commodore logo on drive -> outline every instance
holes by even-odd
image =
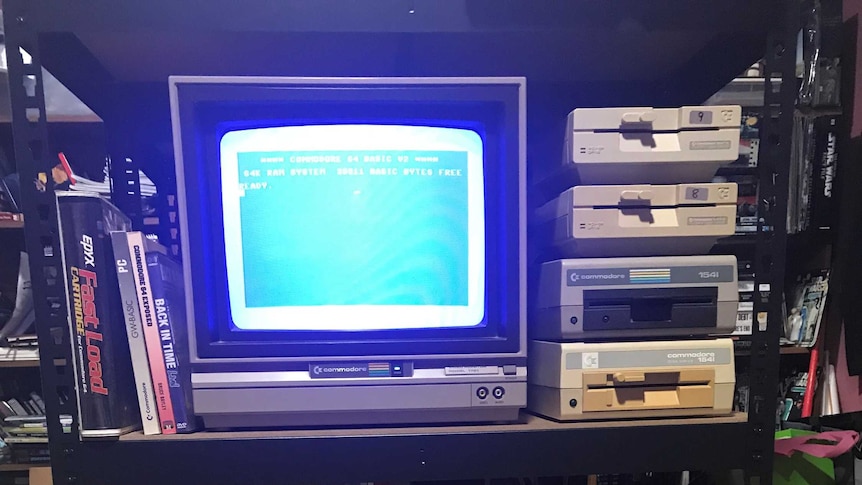
[[[626,269],[602,269],[588,270],[568,270],[567,275],[567,286],[583,286],[600,285],[623,284],[627,282],[629,278],[628,273]]]

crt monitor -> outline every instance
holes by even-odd
[[[380,391],[384,386],[415,390],[432,382],[457,391],[452,399],[461,408],[497,406],[517,410],[521,385],[497,388],[495,379],[516,383],[525,371],[525,294],[524,227],[525,81],[521,78],[306,78],[172,77],[170,83],[182,244],[195,398],[197,411],[212,422],[230,426],[292,421],[290,410],[222,409],[213,403],[240,389],[253,393],[249,380],[290,392],[323,386],[343,393]],[[427,402],[417,408],[408,402],[369,409],[340,421],[361,422],[383,419],[375,412],[393,413],[427,412]],[[274,382],[271,372],[291,372],[295,379]],[[489,385],[475,386],[477,373],[484,372]],[[318,413],[322,422],[332,422],[334,417]]]

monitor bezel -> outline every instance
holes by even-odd
[[[470,356],[478,358],[519,355],[525,352],[526,331],[524,273],[524,79],[514,78],[253,78],[172,77],[170,81],[183,257],[189,294],[187,306],[192,361],[285,361],[318,358],[352,360],[374,356],[387,358],[436,359],[447,356]],[[199,162],[214,155],[199,150],[218,149],[211,139],[201,144],[198,135],[221,137],[208,123],[212,123],[210,107],[239,103],[254,107],[244,121],[228,125],[254,126],[259,121],[245,122],[253,119],[264,120],[262,126],[278,117],[258,116],[266,110],[259,102],[288,103],[349,103],[358,100],[410,104],[430,106],[441,103],[475,109],[476,103],[499,106],[501,112],[492,115],[493,121],[480,116],[432,120],[422,118],[423,125],[472,128],[495,125],[490,131],[499,131],[492,143],[504,152],[499,158],[504,165],[490,173],[502,178],[507,187],[495,192],[507,208],[508,218],[500,227],[504,243],[518,249],[504,251],[510,260],[517,254],[517,263],[510,265],[507,276],[509,291],[500,307],[509,306],[509,316],[497,319],[508,323],[497,332],[494,320],[484,328],[394,332],[404,338],[381,332],[225,332],[228,327],[209,323],[225,308],[213,307],[212,291],[207,290],[205,267],[214,258],[200,254],[212,241],[205,231],[189,232],[188,221],[205,219],[210,203],[199,202],[218,194],[213,189],[202,199],[201,193],[213,180],[197,178],[206,175]],[[310,120],[296,117],[289,120],[295,124],[306,124]],[[221,301],[226,295],[218,293],[215,301]],[[505,144],[501,141],[513,139],[518,142]],[[489,256],[486,267],[494,264]],[[273,334],[286,340],[272,339]],[[487,234],[489,240],[499,235]],[[494,304],[485,306],[491,312]]]

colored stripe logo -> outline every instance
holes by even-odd
[[[652,268],[650,269],[631,269],[629,272],[630,283],[644,284],[671,283],[671,269],[656,269]]]
[[[389,363],[368,363],[368,377],[387,377],[391,376]]]

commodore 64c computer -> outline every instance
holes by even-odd
[[[525,80],[521,78],[327,78],[171,77],[170,88],[191,355],[194,409],[208,427],[241,427],[397,423],[513,421],[526,404],[525,187]]]

